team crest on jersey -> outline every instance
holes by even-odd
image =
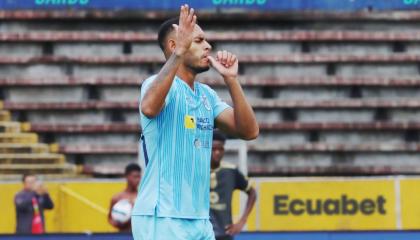
[[[193,100],[190,96],[187,96],[185,97],[188,104],[192,106],[194,106],[194,104],[195,104]]]
[[[209,102],[206,96],[204,95],[202,95],[202,98],[201,96],[203,104],[205,108],[209,111],[211,110],[211,107]]]
[[[186,115],[184,119],[184,124],[185,128],[190,129],[195,129],[196,127],[196,121],[195,117],[190,115]]]

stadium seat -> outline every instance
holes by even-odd
[[[370,76],[351,77],[331,76],[333,77],[325,76],[321,77],[311,76],[297,76],[293,77],[287,76],[240,76],[239,80],[244,87],[270,86],[275,87],[284,87],[297,86],[301,87],[322,86],[339,86],[343,87],[356,86],[385,87],[408,87],[420,85],[420,77],[408,77],[404,76],[394,77]],[[38,87],[59,86],[69,87],[82,85],[89,86],[128,86],[139,87],[144,79],[148,77],[147,75],[138,75],[140,76],[122,77],[63,77],[59,79],[50,77],[12,78],[0,78],[0,86],[9,87],[40,86]],[[220,87],[225,85],[222,79],[218,77],[198,76],[199,81],[214,87]]]
[[[418,99],[381,100],[375,99],[351,99],[329,100],[312,101],[300,100],[288,100],[266,99],[250,99],[251,106],[258,109],[292,108],[319,108],[323,109],[338,108],[420,108],[420,100]],[[105,109],[127,109],[138,110],[138,101],[126,102],[91,101],[87,101],[85,102],[4,102],[4,108],[11,111],[22,110],[59,110],[63,111],[68,110],[82,110]]]
[[[50,147],[46,144],[42,144],[38,143],[32,144],[11,143],[1,143],[0,146],[0,153],[5,154],[9,154],[30,153],[47,153],[50,151]]]
[[[0,121],[10,121],[11,115],[10,117],[10,112],[2,110],[0,110]]]
[[[209,27],[205,34],[215,50],[228,49],[237,53],[241,63],[239,80],[256,113],[261,129],[259,138],[249,144],[250,173],[306,174],[339,173],[367,173],[376,174],[417,171],[413,164],[418,158],[420,103],[418,99],[420,82],[419,72],[420,32],[414,26],[420,17],[419,13],[402,13],[392,15],[375,12],[314,14],[304,12],[297,17],[286,13],[236,14],[235,23],[218,28],[210,14],[204,12],[200,17]],[[66,154],[67,161],[95,167],[96,171],[113,172],[122,170],[111,163],[137,160],[139,131],[138,118],[138,94],[142,81],[159,69],[164,59],[156,43],[156,34],[154,30],[167,15],[149,15],[123,16],[100,12],[0,11],[0,18],[20,24],[5,23],[5,31],[0,32],[0,41],[6,47],[0,48],[0,79],[2,107],[0,114],[1,154],[57,153]],[[200,76],[198,80],[214,87],[221,97],[230,102],[229,94],[221,77],[211,71]],[[42,142],[60,144],[51,146],[22,137],[36,132]],[[289,19],[280,26],[270,24],[273,19]],[[268,21],[255,27],[254,19],[264,19]],[[400,19],[407,20],[406,29],[400,28]],[[67,19],[85,21],[83,25],[75,24]],[[355,21],[367,20],[361,28]],[[59,21],[60,28],[51,22]],[[32,27],[36,18],[37,28]]]
[[[76,168],[74,165],[68,164],[54,164],[46,163],[48,164],[38,163],[34,163],[32,164],[0,164],[0,173],[3,174],[17,174],[30,173],[46,175],[47,174],[57,174],[55,175],[59,177],[62,175],[57,175],[58,173],[73,174],[74,177],[74,172],[76,172]]]

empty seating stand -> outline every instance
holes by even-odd
[[[250,175],[346,175],[419,174],[420,169],[420,29],[417,22],[419,15],[411,13],[388,14],[378,13],[340,14],[305,14],[299,19],[290,15],[260,15],[249,18],[240,14],[227,23],[223,14],[218,19],[204,13],[200,21],[214,50],[227,49],[237,54],[240,62],[239,79],[250,102],[254,108],[261,131],[259,139],[248,143],[248,163]],[[54,150],[66,156],[68,162],[84,166],[94,172],[121,173],[126,163],[137,161],[139,130],[138,100],[141,82],[157,72],[165,60],[156,42],[156,32],[159,24],[167,15],[120,16],[116,13],[86,15],[81,14],[28,12],[7,14],[0,12],[0,19],[4,20],[0,34],[0,94],[4,111],[0,109],[0,150],[5,160],[0,157],[0,163],[12,174],[21,171],[17,162],[29,162],[26,153],[37,159],[36,171],[63,171],[64,159],[45,144],[39,144],[37,138],[47,144],[58,143]],[[199,80],[214,87],[222,99],[230,102],[229,93],[221,78],[212,70],[198,76]],[[20,125],[17,121],[27,122],[24,133],[16,135]],[[236,153],[228,152],[226,158],[233,161]]]
[[[28,124],[11,121],[9,112],[2,110],[2,116],[4,116],[0,121],[0,180],[13,180],[21,178],[21,174],[28,173],[40,174],[47,178],[53,177],[54,175],[62,177],[64,175],[68,177],[72,176],[76,176],[75,166],[66,163],[64,154],[57,154],[58,146],[38,143],[38,135],[35,133],[28,132]]]

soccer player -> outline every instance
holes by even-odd
[[[138,193],[138,188],[141,178],[141,167],[135,163],[130,163],[125,168],[125,176],[127,184],[125,190],[121,192],[114,195],[111,200],[108,216],[108,222],[117,229],[121,232],[131,232],[131,222],[129,221],[124,223],[118,222],[112,219],[112,214],[111,216],[112,209],[115,204],[121,200],[126,199],[134,205],[134,203]]]
[[[209,218],[210,161],[213,130],[216,127],[229,134],[247,140],[255,139],[259,133],[259,128],[253,111],[246,99],[237,78],[238,72],[238,60],[234,54],[226,51],[217,52],[215,57],[210,56],[211,46],[207,41],[204,32],[196,23],[197,18],[193,9],[186,5],[182,5],[179,18],[166,21],[160,27],[158,34],[158,42],[167,60],[158,74],[146,79],[141,88],[140,105],[140,118],[142,130],[141,147],[146,166],[138,197],[132,213],[132,232],[135,240],[209,240],[215,238]],[[195,80],[197,74],[207,71],[211,66],[220,73],[229,89],[232,100],[232,107],[221,101],[213,89]]]
[[[213,137],[211,161],[210,202],[210,219],[212,223],[216,238],[216,240],[233,240],[233,236],[239,233],[244,226],[251,211],[255,204],[256,198],[256,192],[244,175],[233,165],[222,161],[224,153],[225,136],[215,130]],[[247,193],[248,197],[244,212],[238,222],[233,224],[232,223],[231,207],[232,195],[235,189],[238,189]]]

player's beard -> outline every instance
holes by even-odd
[[[192,61],[192,64],[191,62],[187,64],[187,67],[191,70],[196,74],[197,74],[208,71],[210,68],[210,66],[209,65],[205,66],[201,66],[197,64],[199,63],[201,59],[200,59],[196,61]]]
[[[211,68],[208,66],[189,66],[189,68],[197,74],[208,71]]]

